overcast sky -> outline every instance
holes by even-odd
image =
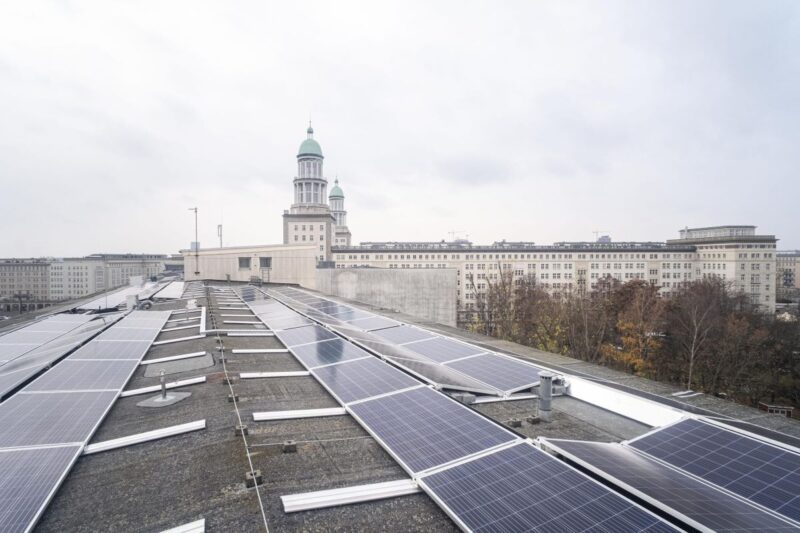
[[[310,116],[324,152],[326,176],[340,178],[354,242],[377,240],[439,240],[455,234],[484,244],[499,239],[536,241],[591,240],[597,230],[617,240],[665,240],[685,226],[752,224],[780,238],[779,248],[800,248],[800,2],[678,2],[342,2],[104,2],[3,2],[0,13],[0,256],[80,255],[97,252],[176,252],[194,238],[192,206],[198,206],[202,246],[216,244],[216,224],[224,223],[225,245],[278,243],[282,238],[281,214],[291,203],[296,154]]]

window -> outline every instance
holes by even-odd
[[[249,257],[239,257],[238,259],[238,263],[239,269],[250,269],[251,267],[251,258]]]
[[[259,264],[260,268],[271,268],[271,257],[260,257],[259,260]]]

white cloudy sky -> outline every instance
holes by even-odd
[[[343,183],[353,240],[439,240],[454,231],[479,243],[500,239],[537,241],[590,240],[597,229],[619,240],[664,240],[686,225],[751,224],[780,238],[780,248],[800,248],[800,86],[800,3],[793,1],[470,2],[108,2],[3,2],[0,14],[0,256],[76,255],[97,252],[175,252],[193,239],[192,205],[200,208],[200,240],[205,246],[216,242],[216,224],[224,221],[226,244],[276,243],[282,238],[281,213],[290,205],[295,155],[310,116],[324,151],[326,175]]]

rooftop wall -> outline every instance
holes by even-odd
[[[348,268],[344,269],[316,269],[316,289],[323,293],[358,301],[404,313],[423,319],[451,326],[456,326],[457,271],[453,269],[397,269]]]
[[[257,277],[266,282],[296,284],[313,289],[315,285],[316,254],[314,246],[270,245],[263,246],[232,247],[201,249],[197,255],[198,264],[195,263],[195,251],[182,250],[184,261],[184,278],[188,281],[200,279],[224,281],[228,279],[234,281],[249,282],[252,277]],[[270,259],[268,268],[262,268],[260,261],[261,257]],[[239,267],[241,258],[246,266]],[[194,274],[197,268],[199,275]]]

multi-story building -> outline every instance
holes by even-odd
[[[784,299],[796,298],[800,289],[799,282],[800,284],[800,249],[793,251],[781,251],[777,252],[777,297]]]
[[[49,261],[40,259],[0,259],[0,301],[13,302],[1,307],[6,310],[10,310],[14,300],[19,307],[25,301],[26,306],[35,302],[50,301]]]
[[[777,276],[776,239],[775,235],[756,235],[756,226],[717,226],[711,227],[680,230],[680,239],[666,241],[668,245],[689,245],[695,247],[697,255],[695,270],[697,278],[717,277],[730,282],[732,290],[749,295],[752,303],[769,312],[775,312]]]
[[[301,143],[297,156],[297,174],[293,180],[294,198],[291,208],[283,213],[283,243],[287,245],[307,245],[312,244],[318,247],[318,261],[330,260],[331,254],[331,247],[335,239],[339,244],[350,245],[350,233],[346,225],[346,212],[344,208],[344,195],[337,181],[329,197],[326,193],[328,183],[323,172],[323,162],[324,158],[320,145],[314,138],[314,130],[310,125],[307,130],[307,138]]]
[[[145,279],[155,276],[164,271],[168,256],[157,254],[96,254],[85,257],[75,258],[0,259],[0,308],[6,311],[39,309],[54,302],[78,298],[104,290],[129,284],[130,277],[141,276]]]
[[[737,231],[743,227],[720,227],[717,234],[700,236],[694,233],[682,233],[680,238],[663,243],[653,242],[560,242],[546,247],[527,242],[496,242],[490,245],[476,245],[468,241],[440,242],[366,242],[359,246],[337,247],[332,251],[337,268],[360,267],[395,268],[451,268],[457,271],[457,305],[461,311],[469,311],[494,282],[505,272],[514,279],[532,278],[542,287],[552,293],[593,290],[604,280],[613,279],[623,282],[639,279],[660,287],[660,294],[667,296],[685,283],[693,280],[714,277],[728,281],[733,289],[747,293],[753,301],[766,311],[773,312],[775,308],[775,236],[755,236],[755,226],[749,226],[745,234],[732,236],[725,234],[725,228]]]

